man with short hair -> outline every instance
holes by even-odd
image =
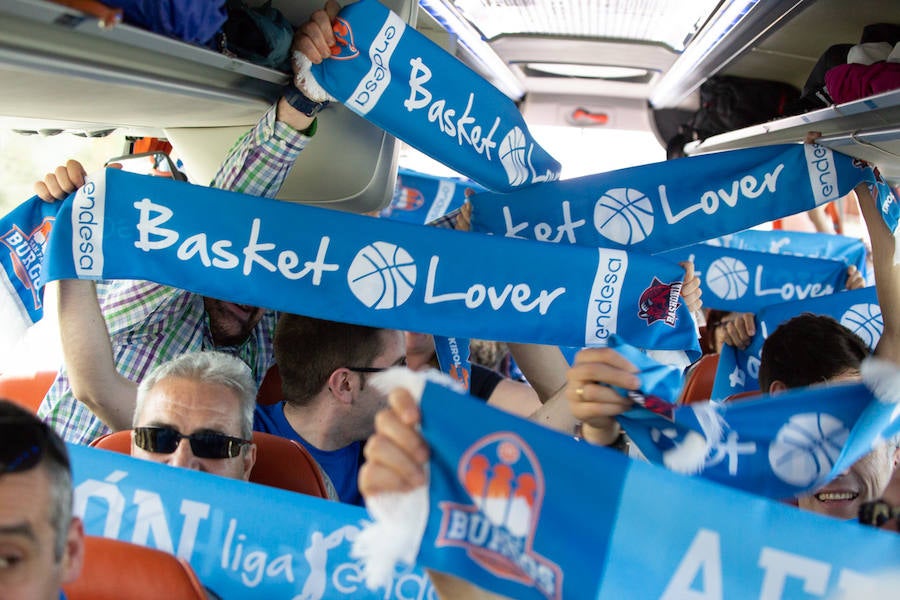
[[[84,532],[81,520],[72,514],[73,496],[72,481],[68,454],[61,438],[29,412],[7,400],[0,400],[0,595],[5,600],[56,600],[61,598],[61,586],[76,579],[81,571],[84,555]]]
[[[284,313],[277,324],[274,342],[275,357],[281,378],[284,401],[256,408],[254,429],[295,440],[305,447],[330,477],[342,502],[360,505],[364,502],[358,491],[357,476],[362,460],[362,444],[374,431],[375,414],[386,406],[386,396],[372,386],[369,378],[372,374],[406,363],[404,332],[330,321]]]
[[[256,387],[251,377],[249,368],[237,358],[221,352],[206,351],[185,354],[160,365],[145,378],[138,387],[132,434],[132,456],[139,458],[237,479],[248,480],[256,458],[257,449],[252,440],[253,411],[255,406]]]

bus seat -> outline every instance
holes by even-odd
[[[712,392],[716,371],[719,359],[719,353],[704,355],[689,371],[687,375],[685,384],[678,404],[687,404],[704,401],[710,399]]]
[[[279,402],[283,399],[282,384],[277,364],[273,364],[267,371],[259,388],[256,400],[258,405],[270,405]]]
[[[53,371],[42,371],[29,375],[0,375],[0,397],[10,400],[35,413],[56,377],[57,373]]]
[[[318,465],[305,448],[297,442],[276,435],[259,432],[253,432],[253,440],[257,447],[257,460],[251,472],[250,482],[322,498],[328,498],[327,488]],[[131,430],[124,430],[107,434],[91,442],[91,446],[98,448],[130,455],[131,447]]]
[[[258,447],[256,463],[253,468],[250,479],[253,482],[322,498],[328,498],[327,489],[319,466],[306,449],[296,441],[268,433],[254,432],[253,438]]]
[[[190,565],[184,560],[162,551],[122,541],[88,535],[85,539],[85,557],[83,569],[77,580],[62,587],[68,600],[117,600],[123,598],[134,600],[156,600],[163,589],[166,596],[187,600],[195,599],[205,600],[208,596]]]
[[[762,395],[762,392],[758,390],[746,390],[748,391],[739,392],[731,395],[726,398],[724,402],[731,402],[749,398],[755,396]]]

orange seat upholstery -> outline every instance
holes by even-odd
[[[261,384],[258,390],[257,401],[257,405],[269,405],[277,403],[283,399],[282,382],[277,364],[273,364],[267,371]]]
[[[85,538],[85,559],[82,571],[77,580],[62,587],[68,600],[119,600],[125,598],[132,600],[156,600],[162,596],[187,600],[205,600],[208,595],[191,567],[186,561],[162,551],[117,540],[91,536]]]
[[[257,447],[257,460],[251,472],[250,481],[260,484],[322,498],[328,498],[328,492],[321,472],[317,464],[306,449],[295,441],[267,433],[253,432],[253,440]],[[131,454],[131,430],[124,430],[105,435],[93,441],[90,446],[126,454]]]
[[[56,377],[57,373],[53,371],[42,371],[31,375],[6,375],[0,376],[0,398],[5,398],[14,402],[35,413],[43,399]]]
[[[726,398],[724,402],[731,402],[750,398],[751,397],[762,395],[762,392],[758,390],[746,390],[748,391],[739,392],[731,395]]]
[[[719,354],[705,354],[688,372],[683,390],[678,404],[687,404],[709,400],[712,394],[713,385],[719,359]]]

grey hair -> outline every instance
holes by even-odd
[[[244,439],[252,439],[253,419],[256,401],[257,387],[251,375],[250,368],[238,358],[226,353],[215,351],[203,351],[183,354],[156,367],[148,376],[143,379],[138,387],[133,426],[137,426],[138,419],[141,414],[146,397],[155,385],[165,378],[176,377],[188,379],[204,383],[222,385],[234,391],[240,400],[241,410],[241,434]]]
[[[41,465],[47,473],[50,481],[50,488],[51,506],[50,521],[55,533],[54,557],[57,562],[62,559],[65,549],[69,527],[73,517],[73,484],[70,470],[64,465],[56,461],[44,458]]]

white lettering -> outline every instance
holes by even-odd
[[[189,500],[183,498],[180,509],[180,513],[184,516],[184,520],[177,550],[176,555],[181,558],[190,561],[196,540],[200,522],[208,518],[210,510],[210,505]]]
[[[260,218],[255,218],[252,223],[251,228],[250,238],[243,251],[244,256],[243,273],[246,276],[250,274],[254,263],[257,263],[270,272],[276,272],[276,266],[263,258],[259,253],[273,250],[275,247],[275,243],[258,243],[260,224]]]
[[[720,541],[719,534],[713,531],[705,529],[700,529],[688,549],[662,595],[660,600],[723,600],[723,593]],[[691,586],[698,573],[702,573],[702,579],[703,591],[695,591]]]
[[[795,297],[799,300],[803,300],[809,298],[815,298],[830,295],[834,293],[834,288],[829,284],[823,285],[820,283],[809,283],[802,285],[795,284],[788,282],[779,287],[766,289],[762,287],[762,277],[764,270],[763,265],[758,265],[756,269],[754,281],[754,293],[759,297],[767,295],[779,295],[783,300],[788,301]]]
[[[104,260],[102,244],[105,218],[105,174],[96,179],[88,178],[87,183],[76,192],[73,202],[71,219],[73,234],[71,241],[77,276],[97,279],[102,276]]]
[[[776,600],[782,597],[786,580],[789,576],[803,579],[803,592],[820,596],[824,595],[831,569],[829,564],[790,553],[770,548],[763,548],[760,554],[758,565],[764,570],[764,576],[760,593],[760,598]]]
[[[161,499],[157,493],[137,489],[134,494],[133,501],[137,508],[137,513],[131,543],[145,546],[149,546],[149,539],[152,533],[156,548],[170,554],[174,553],[173,546]]]
[[[567,242],[573,244],[577,243],[575,229],[582,227],[587,222],[583,219],[572,221],[571,206],[568,200],[561,203],[563,223],[555,227],[556,233],[555,237],[550,237],[554,229],[552,224],[540,222],[534,226],[534,239],[538,241],[544,241],[558,244],[565,237]],[[529,223],[525,222],[518,224],[513,223],[511,212],[507,205],[502,208],[506,228],[505,237],[510,237],[522,239],[529,239],[516,234],[528,227]]]
[[[604,345],[609,335],[617,333],[617,322],[621,293],[628,266],[628,256],[626,252],[618,250],[599,249],[598,267],[592,287],[587,310],[585,326],[585,345],[590,346]]]
[[[762,184],[753,175],[747,175],[731,183],[730,189],[721,188],[717,190],[709,190],[702,193],[699,202],[689,205],[677,213],[673,213],[667,195],[666,187],[662,184],[658,188],[661,203],[666,220],[670,224],[677,223],[698,210],[702,210],[705,214],[710,215],[717,212],[721,202],[732,208],[736,206],[740,198],[754,199],[766,192],[775,193],[778,176],[785,166],[782,162],[772,172],[764,174]]]
[[[139,234],[139,241],[134,243],[137,248],[147,252],[166,248],[178,241],[178,232],[160,227],[164,223],[171,219],[174,214],[172,210],[165,206],[153,203],[149,198],[145,198],[133,205],[139,212],[139,220],[137,227]],[[159,239],[151,240],[151,236],[158,236]],[[151,218],[151,211],[157,214]]]
[[[470,145],[478,155],[484,155],[487,160],[492,160],[491,151],[497,144],[493,139],[501,119],[496,117],[487,135],[482,135],[483,128],[475,123],[475,118],[470,116],[475,98],[474,92],[469,94],[466,107],[461,116],[453,122],[453,118],[457,113],[456,109],[447,108],[447,99],[439,98],[432,102],[433,96],[424,86],[432,77],[432,71],[419,56],[410,60],[411,69],[409,78],[410,96],[402,102],[405,108],[410,112],[428,107],[426,114],[428,122],[436,123],[439,130],[450,137],[456,137],[459,146]]]
[[[366,75],[362,78],[354,91],[349,97],[347,107],[361,115],[365,115],[376,106],[391,82],[390,63],[391,58],[405,30],[406,25],[400,17],[390,11],[380,30],[372,42],[369,49],[370,67]]]
[[[205,267],[209,267],[211,263],[207,250],[206,243],[206,234],[201,233],[187,238],[179,247],[176,254],[177,258],[183,261],[187,261],[196,255],[200,257],[201,262]]]
[[[85,520],[88,503],[93,497],[104,501],[107,507],[107,513],[103,533],[103,537],[118,538],[126,502],[124,497],[116,485],[128,474],[123,471],[114,471],[102,481],[90,479],[77,486],[74,491],[74,514]]]
[[[292,554],[288,553],[279,556],[269,562],[267,553],[259,550],[250,551],[244,554],[244,543],[247,539],[246,535],[242,533],[235,535],[237,524],[236,519],[230,519],[226,534],[220,562],[221,568],[237,572],[240,571],[240,578],[244,585],[251,588],[256,587],[262,582],[263,576],[270,577],[277,577],[282,576],[287,581],[293,583],[294,579],[292,558]],[[232,560],[231,554],[233,542],[234,555]]]
[[[832,153],[828,148],[814,144],[804,144],[804,152],[807,163],[808,175],[816,206],[818,206],[837,199],[840,195],[837,184],[837,172]]]
[[[435,285],[437,269],[439,265],[439,257],[433,255],[430,261],[426,284],[425,299],[425,304],[432,304],[456,301],[463,301],[468,309],[475,309],[482,305],[485,299],[489,300],[490,307],[496,311],[503,307],[507,300],[517,312],[529,312],[537,307],[540,315],[546,314],[552,302],[567,290],[563,287],[557,288],[552,291],[541,290],[535,300],[530,303],[525,302],[531,298],[532,292],[531,287],[524,283],[515,284],[507,284],[499,293],[494,286],[485,286],[479,283],[473,284],[464,292],[451,292],[440,294],[435,294]]]

